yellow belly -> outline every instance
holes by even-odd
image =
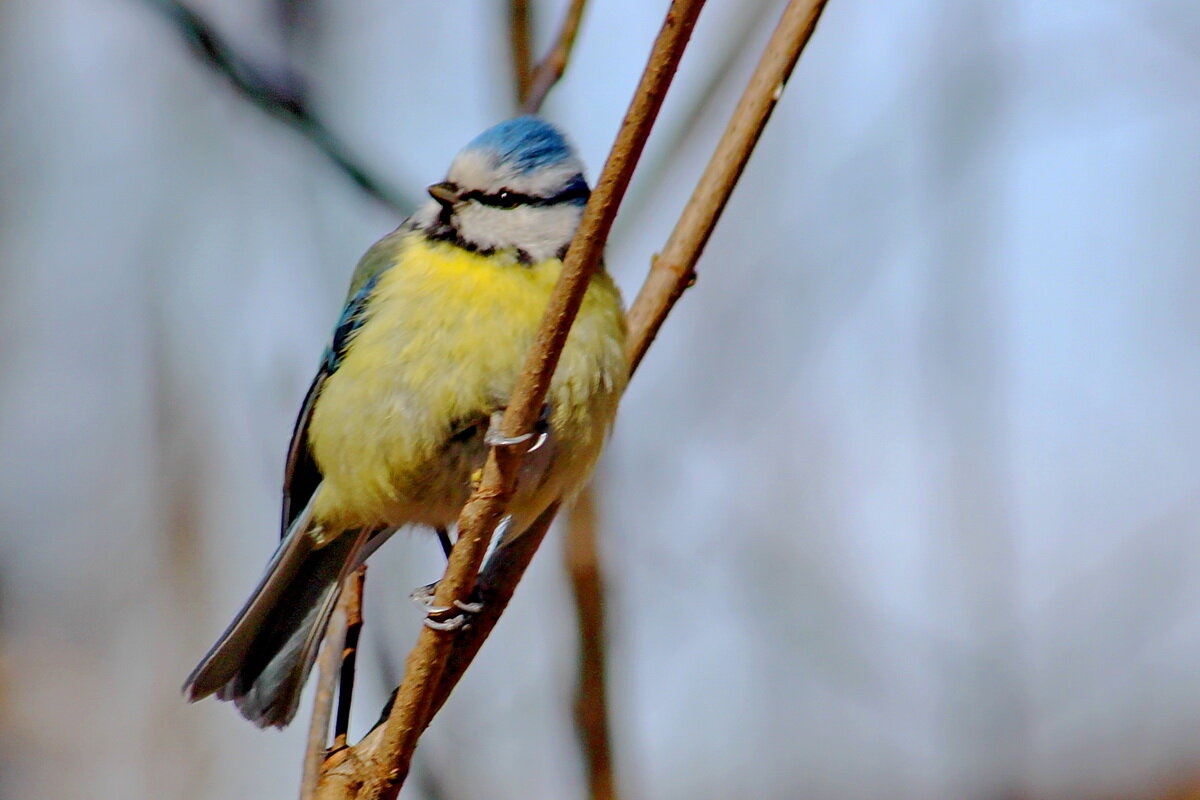
[[[327,380],[315,404],[308,440],[324,479],[314,505],[315,520],[329,530],[410,523],[450,525],[469,492],[471,475],[482,463],[485,448],[469,426],[483,421],[507,402],[562,265],[557,259],[526,266],[507,254],[483,256],[412,233],[398,240],[394,265],[379,277],[364,322],[335,372]],[[558,496],[576,491],[587,477],[605,439],[628,376],[624,355],[625,323],[618,292],[606,273],[594,276],[554,377],[548,398],[553,447],[525,474],[511,510],[519,517],[535,515]]]

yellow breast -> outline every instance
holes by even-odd
[[[394,265],[380,276],[367,307],[364,324],[354,336],[337,371],[329,377],[314,408],[309,440],[324,479],[314,512],[324,524],[336,528],[415,522],[444,525],[465,499],[471,471],[482,461],[482,447],[466,451],[447,446],[454,432],[489,415],[506,404],[562,265],[558,258],[527,266],[506,253],[484,256],[413,233],[397,240]],[[628,373],[624,357],[625,322],[618,292],[606,273],[594,277],[564,351],[550,390],[551,424],[557,443],[554,461],[537,499],[526,493],[525,501],[543,504],[553,499],[540,496],[571,491],[587,476],[606,436]]]

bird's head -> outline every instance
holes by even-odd
[[[428,188],[433,200],[414,215],[414,223],[429,235],[453,241],[483,252],[514,250],[523,261],[534,262],[561,255],[573,237],[590,193],[578,155],[558,129],[537,117],[525,116],[500,123],[483,132],[459,153],[449,169],[446,180]]]

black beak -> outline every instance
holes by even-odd
[[[460,193],[459,188],[456,184],[446,181],[429,186],[427,190],[430,195],[447,210],[451,210],[460,201]]]

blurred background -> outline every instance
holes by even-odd
[[[623,796],[659,800],[834,798],[1183,798],[1200,780],[1200,13],[1194,0],[832,0],[685,295],[632,385],[596,483],[607,576],[612,737]],[[245,99],[190,49],[159,0],[3,0],[0,4],[0,781],[0,797],[206,798],[295,796],[308,710],[285,733],[256,731],[224,703],[183,704],[179,684],[244,599],[275,545],[284,446],[356,261],[478,131],[513,112],[506,4],[495,0],[192,0],[192,6],[271,79],[306,75],[308,102],[347,151],[399,199],[389,206],[360,189],[307,139]],[[482,655],[423,741],[406,799],[583,798],[583,772],[569,712],[575,677],[575,621],[557,536],[550,537]],[[608,248],[608,264],[630,300],[683,205],[783,5],[779,0],[710,0]],[[569,130],[597,174],[666,9],[665,0],[591,0],[570,70],[542,111]],[[421,621],[406,594],[440,575],[441,554],[432,536],[397,536],[371,563],[354,732],[372,724]],[[537,56],[550,42],[566,2],[532,2]]]

